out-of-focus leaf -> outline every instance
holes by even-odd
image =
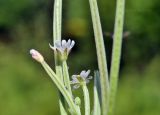
[[[100,81],[99,76],[100,78],[99,73],[100,72],[96,71],[94,73],[94,109],[93,107],[94,111],[93,109],[93,115],[101,115],[101,111],[100,102],[101,92],[100,85]]]

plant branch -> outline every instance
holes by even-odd
[[[42,63],[41,63],[43,67],[46,71],[50,77],[56,85],[59,90],[62,94],[66,100],[66,101],[71,109],[72,109],[72,112],[76,115],[80,115],[78,108],[74,103],[72,97],[69,93],[65,88],[65,87],[62,82],[59,78],[59,76],[57,76],[54,72],[48,65],[44,60]]]
[[[72,96],[72,92],[70,84],[70,77],[69,76],[67,63],[68,62],[64,61],[62,63],[63,70],[64,82],[64,83],[67,89]]]

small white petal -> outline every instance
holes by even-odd
[[[81,86],[78,84],[77,84],[73,86],[73,89],[77,89]]]
[[[73,47],[75,44],[76,43],[72,40],[70,45],[68,46],[67,47],[68,52],[70,52],[70,51]]]
[[[87,78],[88,74],[89,76],[90,70],[87,71],[87,72],[83,70],[80,74],[81,77],[86,78]]]
[[[80,74],[80,76],[86,78],[86,73],[85,75],[86,71],[84,69]]]
[[[74,44],[75,46],[75,41],[73,39],[70,45],[70,49],[73,48]]]
[[[90,74],[90,70],[89,70],[85,73],[86,77]]]
[[[87,78],[85,81],[86,81],[86,84],[90,82]]]
[[[78,78],[77,77],[77,75],[72,75],[72,79]]]
[[[67,46],[67,44],[66,40],[62,40],[62,48],[65,50]]]
[[[67,43],[67,48],[69,48],[71,43],[71,42],[70,38]]]
[[[66,44],[66,40],[62,40],[62,45]]]
[[[77,79],[73,79],[71,82],[71,84],[78,84],[79,82]]]

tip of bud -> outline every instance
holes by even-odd
[[[35,53],[37,51],[35,49],[31,49],[30,52],[31,55]]]
[[[41,63],[42,61],[43,63],[44,59],[42,55],[36,50],[35,49],[31,49],[30,52],[30,53],[32,56],[32,58]]]

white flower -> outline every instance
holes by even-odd
[[[72,40],[69,39],[68,41],[64,40],[60,41],[56,41],[55,44],[55,46],[51,46],[50,44],[51,49],[53,49],[53,50],[58,52],[59,55],[60,53],[61,58],[66,60],[71,50],[75,44],[75,42],[76,41]]]
[[[86,71],[84,70],[79,74],[81,75],[72,75],[72,79],[71,84],[74,84],[73,88],[76,89],[78,88],[85,83],[86,84],[87,82],[88,84],[91,78],[92,80],[92,76],[87,76],[90,74],[90,70]]]
[[[31,48],[30,53],[32,56],[32,58],[41,63],[42,61],[43,63],[44,59],[42,55],[37,51],[34,49],[32,49]]]

